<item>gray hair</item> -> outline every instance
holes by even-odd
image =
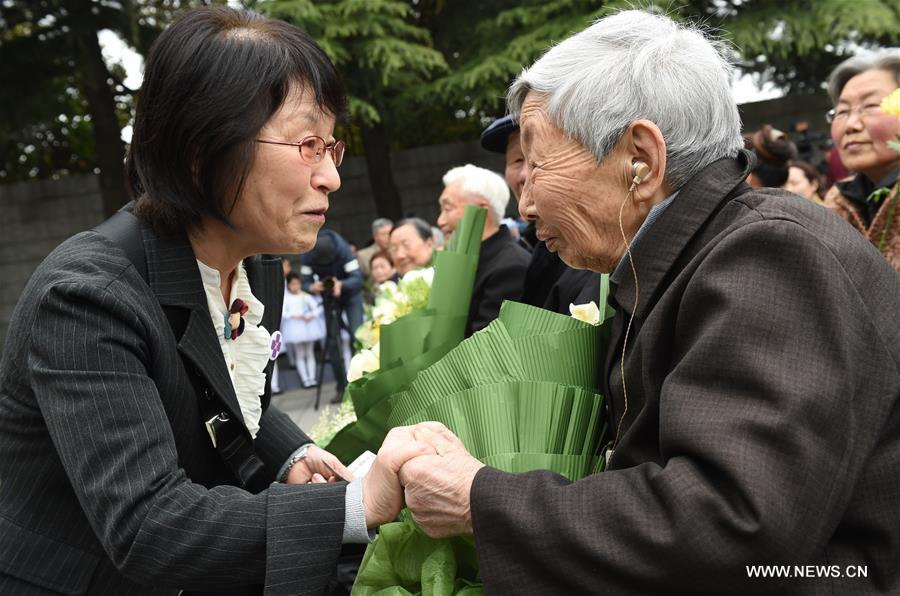
[[[396,230],[405,225],[409,225],[413,227],[418,236],[424,241],[432,239],[432,232],[431,225],[424,220],[418,217],[407,217],[399,221],[393,229]]]
[[[833,70],[828,79],[828,92],[833,104],[836,105],[844,87],[850,79],[864,72],[871,70],[883,70],[893,73],[896,83],[900,84],[900,52],[896,49],[888,49],[883,51],[860,54],[844,61]]]
[[[503,217],[510,198],[510,190],[504,178],[495,172],[470,164],[452,168],[445,173],[442,180],[444,185],[448,186],[457,180],[462,179],[461,191],[483,197],[489,203],[494,222],[499,222]]]
[[[661,130],[667,149],[667,181],[675,188],[681,187],[689,178],[714,161],[726,157],[735,157],[743,147],[740,118],[731,89],[731,65],[724,57],[725,47],[722,42],[709,39],[697,28],[681,25],[666,17],[630,9],[604,18],[552,48],[530,68],[525,69],[513,83],[508,94],[509,113],[519,113],[526,96],[531,90],[541,95],[549,117],[557,127],[590,150],[599,163],[612,150],[630,124],[639,119],[651,120]]]
[[[377,218],[372,222],[371,227],[372,233],[373,235],[380,229],[384,227],[393,227],[393,221],[387,218]]]

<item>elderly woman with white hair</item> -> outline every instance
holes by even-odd
[[[896,270],[900,273],[900,216],[897,198],[890,199],[887,193],[897,182],[900,165],[897,152],[886,144],[900,136],[900,122],[896,116],[885,114],[880,108],[880,102],[900,86],[900,51],[894,49],[872,54],[866,54],[848,59],[835,68],[829,77],[828,90],[835,107],[825,115],[830,124],[832,139],[843,163],[857,174],[853,178],[836,183],[825,197],[826,205],[860,231],[888,260]]]
[[[742,148],[739,115],[730,90],[730,69],[717,46],[697,30],[643,11],[627,11],[603,19],[556,46],[515,81],[509,95],[509,111],[519,113],[528,171],[522,200],[542,239],[571,266],[612,273],[613,332],[602,375],[609,435],[607,470],[574,482],[546,470],[511,475],[475,461],[450,431],[421,429],[415,434],[433,445],[438,454],[413,458],[399,470],[408,508],[429,536],[474,535],[485,592],[499,594],[745,594],[900,593],[900,368],[900,281],[890,266],[862,236],[823,208],[780,189],[753,189],[745,183],[754,158]],[[787,573],[756,565],[782,565]]]
[[[440,212],[437,224],[448,239],[462,218],[467,205],[474,205],[488,209],[482,237],[482,243],[466,328],[466,337],[485,327],[498,316],[503,300],[519,300],[522,295],[526,273],[530,262],[530,253],[516,242],[509,229],[501,223],[510,197],[510,191],[504,178],[495,172],[470,164],[449,169],[443,177],[444,188],[439,198]]]

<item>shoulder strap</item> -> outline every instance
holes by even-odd
[[[193,375],[201,387],[197,387],[201,413],[212,435],[216,437],[214,446],[220,457],[245,488],[255,493],[265,489],[268,483],[263,477],[264,466],[255,453],[252,442],[243,428],[219,409],[217,400],[202,380],[202,375],[198,372]],[[121,248],[144,280],[149,284],[147,263],[144,248],[140,221],[132,212],[129,205],[120,210],[111,217],[93,229]],[[163,310],[176,339],[183,335],[189,318],[188,311],[182,308],[162,306]]]
[[[121,248],[144,280],[148,282],[148,273],[141,231],[140,222],[127,206],[93,229]]]

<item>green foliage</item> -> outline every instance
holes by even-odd
[[[335,0],[316,2],[309,0],[279,0],[259,3],[259,9],[269,16],[282,19],[302,27],[320,44],[342,73],[350,98],[349,109],[354,120],[360,124],[369,125],[382,121],[386,112],[403,109],[401,97],[406,89],[416,86],[448,68],[442,54],[431,47],[431,36],[428,30],[414,23],[412,4],[399,0]]]
[[[739,66],[744,72],[759,73],[790,94],[820,89],[832,69],[859,49],[900,45],[900,5],[894,0],[798,0],[788,2],[765,0],[723,2],[717,12],[710,12],[711,3],[706,0],[693,2],[680,12],[686,16],[703,18],[712,30],[732,42],[739,53]]]
[[[834,65],[861,48],[900,45],[900,4],[892,0],[647,0],[446,0],[242,0],[240,4],[302,26],[319,42],[338,67],[347,85],[352,124],[340,133],[351,141],[350,152],[361,152],[360,126],[384,126],[390,150],[474,138],[490,118],[504,112],[504,93],[512,79],[553,44],[586,27],[594,19],[629,6],[656,7],[676,18],[696,22],[732,43],[739,67],[792,93],[818,90]],[[75,34],[88,24],[95,31],[110,29],[143,55],[161,30],[184,9],[206,3],[224,4],[227,0],[7,0],[0,3],[0,114],[0,182],[92,171],[97,165],[89,107],[83,94],[83,66],[74,57]],[[109,71],[119,122],[126,125],[133,109],[133,91],[123,84],[124,72],[114,67]]]
[[[106,29],[113,31],[140,53],[145,53],[162,28],[180,11],[192,3],[175,0],[123,0],[115,3],[96,0],[45,0],[40,2],[17,1],[0,3],[0,80],[4,80],[4,91],[0,96],[0,182],[49,177],[94,171],[97,165],[91,111],[83,92],[84,65],[77,60],[79,38]],[[121,66],[114,66],[108,73],[116,103],[117,119],[123,127],[129,122],[133,108],[133,91],[124,85],[125,73]]]

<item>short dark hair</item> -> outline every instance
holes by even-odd
[[[417,217],[408,217],[397,222],[392,231],[396,230],[405,225],[411,225],[413,228],[423,241],[433,239],[431,227],[425,220]]]
[[[337,71],[322,49],[302,30],[285,22],[266,18],[255,13],[221,6],[206,6],[188,12],[163,31],[152,46],[146,62],[143,86],[138,95],[132,141],[127,162],[128,181],[133,196],[137,198],[136,213],[159,229],[186,229],[199,226],[204,217],[212,217],[230,225],[229,215],[239,197],[256,152],[255,141],[259,131],[280,108],[293,88],[313,93],[320,110],[341,119],[346,111],[346,96]]]
[[[291,271],[286,274],[285,279],[285,280],[288,285],[291,281],[296,280],[300,281],[301,279],[300,275],[293,271]]]
[[[382,251],[375,252],[372,256],[370,260],[370,265],[377,259],[383,259],[387,261],[393,268],[393,260],[388,251]]]

